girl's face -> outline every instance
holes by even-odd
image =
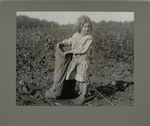
[[[81,30],[81,34],[86,35],[89,33],[90,29],[89,23],[85,23],[82,27]]]

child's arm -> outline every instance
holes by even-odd
[[[70,45],[71,37],[70,39],[66,39],[59,43],[57,44],[64,46],[69,46]]]
[[[69,46],[70,46],[74,38],[75,36],[76,38],[77,33],[75,33],[71,38],[63,40],[62,42],[58,43],[58,45]]]
[[[81,54],[85,53],[88,49],[91,43],[92,43],[93,37],[91,36],[89,36],[79,47],[71,50],[67,52],[64,52],[64,55],[71,53],[76,54]]]

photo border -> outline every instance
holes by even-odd
[[[95,126],[99,125],[106,126],[149,126],[150,124],[149,115],[150,117],[149,110],[150,110],[149,99],[150,94],[149,91],[150,87],[149,82],[149,73],[150,69],[149,64],[150,60],[149,55],[150,47],[149,43],[150,39],[149,37],[150,25],[150,17],[147,15],[150,10],[149,5],[150,7],[150,2],[109,2],[87,1],[89,2],[82,1],[78,2],[74,1],[67,2],[69,1],[58,2],[50,1],[52,2],[45,1],[35,2],[12,2],[1,2],[0,6],[0,10],[1,20],[0,25],[1,29],[0,34],[1,47],[0,51],[1,51],[0,55],[1,59],[0,66],[1,64],[0,71],[1,69],[0,78],[0,89],[2,89],[0,92],[0,98],[2,102],[0,102],[0,125],[15,126],[38,126],[59,125],[64,126],[68,125],[77,126],[79,125],[84,126]],[[114,12],[134,12],[135,17],[134,20],[135,24],[134,25],[134,57],[134,75],[135,99],[134,106],[131,107],[127,106],[118,106],[114,107],[106,106],[75,106],[77,107],[67,106],[63,107],[57,106],[58,107],[50,106],[16,106],[16,11],[101,11],[105,12],[109,11]]]

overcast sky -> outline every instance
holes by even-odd
[[[24,11],[20,12],[22,11],[18,12],[17,11],[17,16],[21,15],[25,15],[33,18],[37,18],[41,20],[46,19],[44,20],[50,21],[54,21],[60,24],[60,25],[64,24],[68,24],[69,23],[74,24],[79,16],[81,15],[85,15],[89,16],[91,20],[97,22],[97,23],[103,20],[107,21],[107,22],[111,20],[112,21],[124,22],[125,21],[134,21],[134,12],[37,12],[39,11],[35,12],[26,11],[22,12]]]

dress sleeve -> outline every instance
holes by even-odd
[[[73,54],[82,54],[86,52],[89,48],[93,40],[93,38],[90,34],[83,42],[80,46],[72,50],[71,50]]]
[[[78,33],[74,33],[72,37],[69,39],[67,40],[69,41],[68,44],[71,45],[72,45],[72,43],[74,39],[74,37],[75,39]]]
[[[61,43],[63,44],[72,45],[72,42],[76,35],[76,32],[71,38],[63,40]]]

